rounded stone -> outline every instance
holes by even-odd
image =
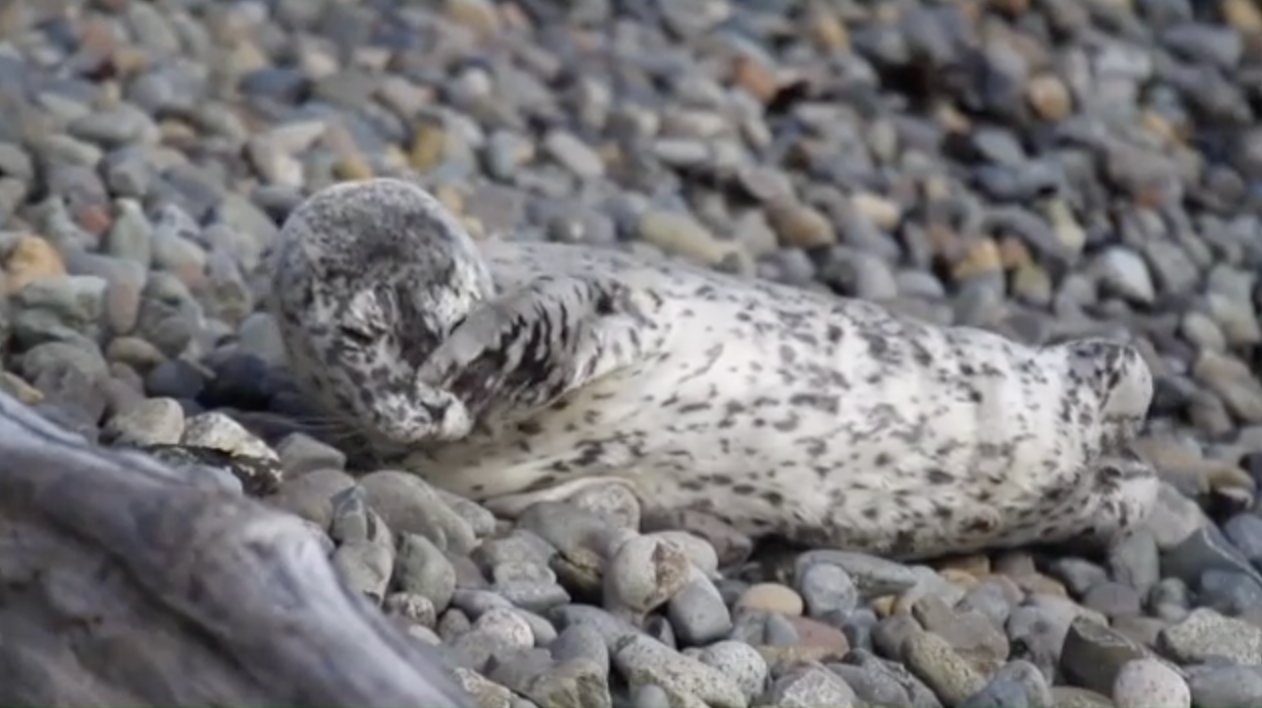
[[[1183,678],[1166,664],[1155,659],[1137,659],[1126,663],[1115,678],[1112,690],[1112,697],[1118,708],[1191,708],[1191,697],[1190,690]]]
[[[789,616],[798,616],[802,614],[805,606],[802,596],[791,588],[787,586],[775,583],[759,583],[748,588],[735,603],[735,610],[752,610],[777,613]]]

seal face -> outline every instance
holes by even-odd
[[[473,245],[447,211],[429,195],[402,183],[384,182],[367,191],[353,184],[339,184],[300,205],[288,218],[282,243],[271,254],[269,308],[278,318],[297,379],[321,407],[345,417],[375,443],[457,439],[467,434],[471,425],[466,409],[449,392],[428,388],[416,380],[416,370],[437,347],[456,322],[493,290],[491,277]]]
[[[705,511],[754,536],[774,534],[808,544],[842,547],[906,559],[1085,537],[1107,542],[1142,521],[1155,501],[1158,483],[1151,469],[1128,451],[1152,398],[1152,375],[1135,348],[1101,339],[1034,349],[977,329],[936,327],[894,316],[876,305],[718,273],[678,262],[643,259],[611,249],[492,240],[474,244],[452,216],[421,188],[389,178],[333,186],[313,195],[288,218],[270,256],[274,287],[266,302],[281,327],[297,380],[325,410],[362,432],[378,451],[449,491],[511,510],[600,480],[617,479],[633,488],[646,506]]]

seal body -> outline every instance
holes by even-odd
[[[274,253],[276,293],[270,298],[300,383],[382,451],[441,488],[477,500],[536,499],[592,479],[621,479],[651,508],[689,508],[712,514],[747,533],[909,559],[1031,543],[1090,538],[1106,543],[1141,521],[1155,501],[1158,483],[1151,469],[1128,451],[1152,398],[1152,375],[1133,347],[1094,339],[1035,349],[974,328],[942,328],[899,317],[873,304],[723,274],[675,261],[646,259],[611,249],[493,240],[474,244],[423,190],[391,179],[336,186],[313,196],[287,220]],[[313,323],[324,332],[373,332],[383,337],[366,356],[347,356],[339,335],[312,334]],[[386,232],[394,241],[385,262],[370,247]],[[328,277],[328,265],[358,262],[342,279]],[[330,226],[327,210],[353,215],[346,225]],[[419,292],[425,296],[411,305],[398,304]],[[428,216],[404,219],[409,208]]]

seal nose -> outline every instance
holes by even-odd
[[[441,422],[444,418],[448,408],[447,403],[431,403],[427,401],[421,401],[420,405],[425,411],[431,422]]]

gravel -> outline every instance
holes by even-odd
[[[164,2],[74,0],[13,5],[0,24],[0,270],[1,388],[94,443],[135,448],[205,472],[206,484],[253,496],[307,521],[347,584],[370,598],[414,640],[441,645],[479,706],[898,706],[966,708],[1262,706],[1262,376],[1262,120],[1262,12],[1251,0],[1122,2],[726,0],[648,3],[451,0],[436,3]],[[870,300],[932,322],[975,325],[1035,345],[1086,335],[1135,337],[1155,375],[1157,394],[1138,450],[1166,481],[1148,526],[1101,557],[1073,547],[1025,549],[907,565],[842,549],[787,549],[759,543],[696,513],[648,514],[624,487],[592,487],[567,502],[536,505],[511,524],[410,474],[375,467],[340,429],[308,415],[289,377],[275,322],[259,310],[258,263],[285,216],[311,190],[370,175],[418,178],[476,234],[591,244],[695,261],[717,269]]]

